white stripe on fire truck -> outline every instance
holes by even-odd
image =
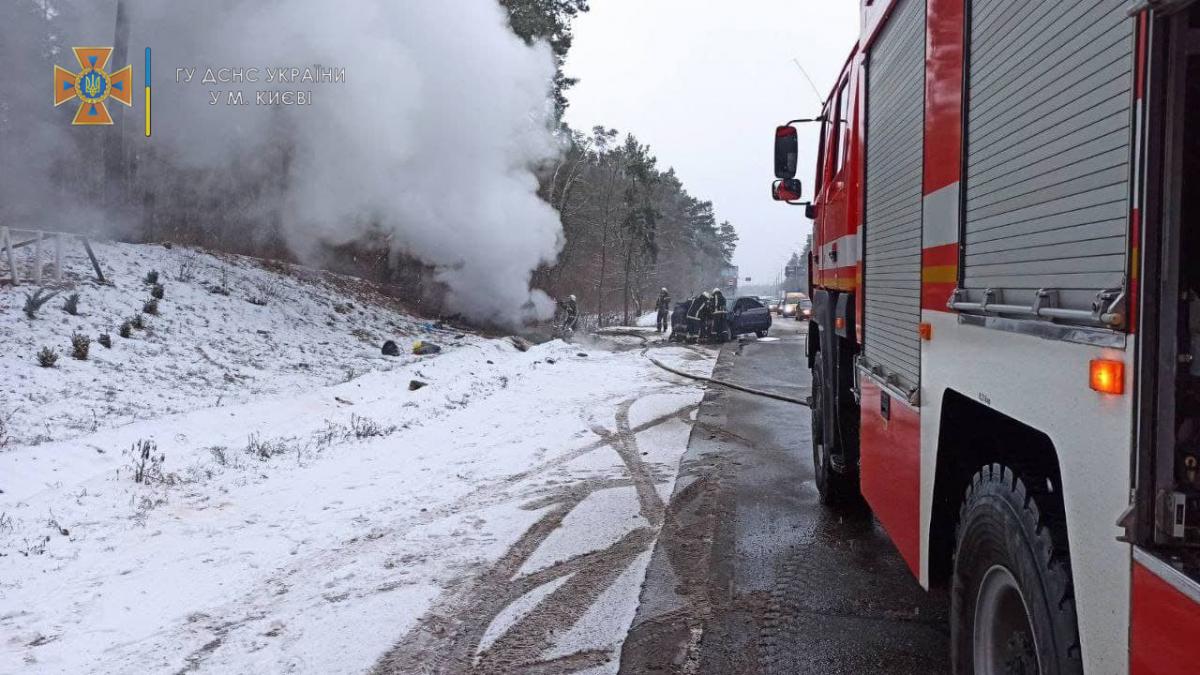
[[[923,199],[922,248],[925,249],[959,242],[960,181],[951,184],[925,195]]]
[[[857,265],[860,259],[859,250],[859,238],[857,234],[843,236],[830,243],[820,246],[821,258],[820,264],[823,269],[833,269]],[[832,254],[835,249],[837,252],[836,261]]]
[[[1139,563],[1172,587],[1194,602],[1200,604],[1200,585],[1183,573],[1170,566],[1159,558],[1137,546],[1133,546],[1133,559]]]

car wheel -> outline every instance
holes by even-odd
[[[952,657],[956,674],[995,675],[1010,673],[1039,673],[1047,675],[1074,675],[1083,673],[1079,636],[1065,532],[1060,522],[1047,516],[1023,480],[1008,467],[993,463],[975,474],[962,504],[957,535],[951,602],[951,629]]]
[[[756,331],[756,335],[758,338],[762,338],[767,336],[768,332],[767,330],[758,330],[760,331]]]

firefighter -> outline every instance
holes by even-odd
[[[570,294],[566,300],[560,303],[564,313],[562,326],[562,330],[567,333],[572,333],[576,330],[578,314],[577,301],[575,294]]]
[[[727,313],[727,305],[725,297],[719,288],[714,288],[710,302],[711,311],[710,316],[711,327],[710,338],[717,342],[723,342],[727,340],[726,335],[728,330]]]
[[[693,343],[703,339],[707,333],[707,318],[709,314],[709,304],[710,298],[709,293],[703,292],[692,299],[687,315],[687,342]]]
[[[667,288],[663,286],[656,304],[657,318],[656,329],[658,333],[664,333],[668,331],[670,326],[671,299]]]

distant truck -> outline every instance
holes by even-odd
[[[784,296],[780,304],[779,314],[783,317],[789,317],[794,318],[802,302],[808,300],[808,295],[800,292],[787,292]]]

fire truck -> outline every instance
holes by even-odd
[[[861,33],[819,115],[776,128],[774,199],[803,206],[814,227],[808,281],[815,311],[808,326],[807,357],[811,370],[814,482],[823,504],[867,503],[922,586],[949,589],[952,663],[956,673],[1200,673],[1200,89],[1200,2],[1179,0],[861,0]],[[799,133],[819,135],[815,180],[808,203],[796,174]]]

